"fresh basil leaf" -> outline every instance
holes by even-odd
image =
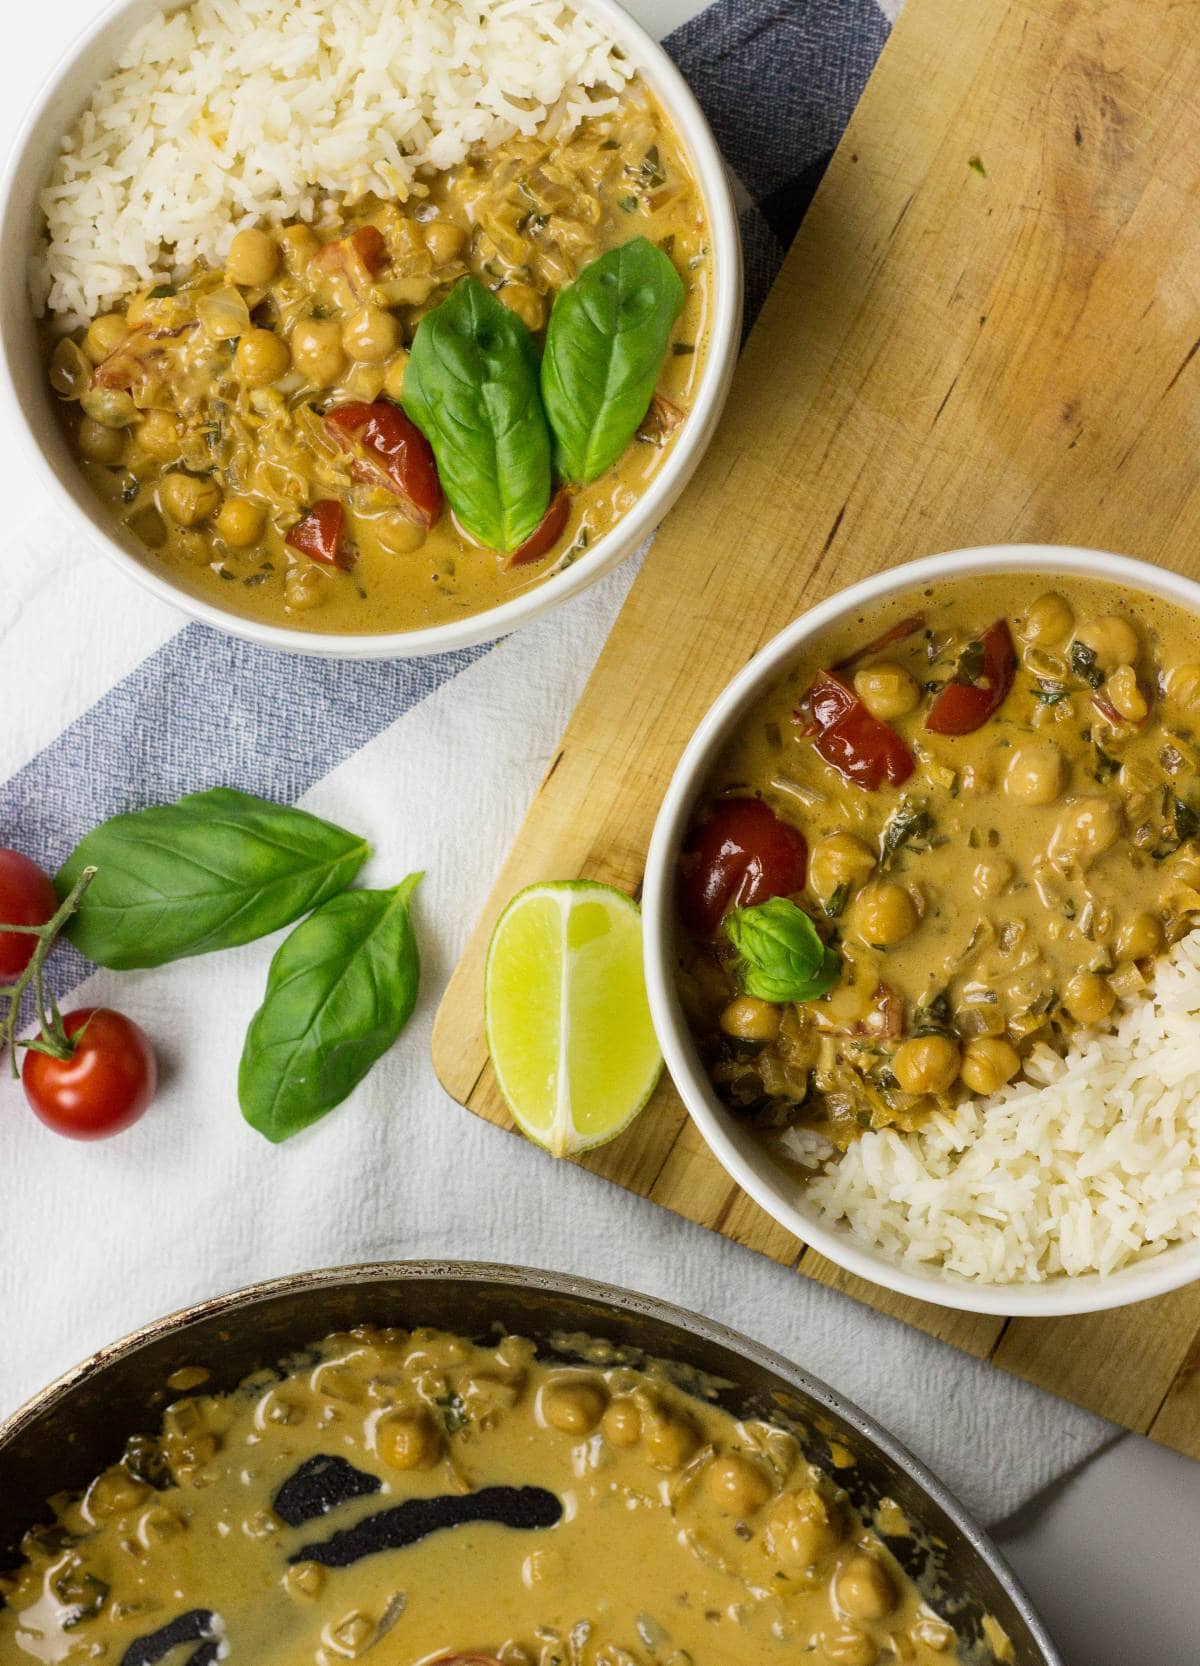
[[[1104,672],[1098,667],[1096,651],[1079,640],[1074,640],[1071,644],[1069,652],[1069,661],[1072,672],[1092,688],[1099,688],[1105,681]]]
[[[1181,842],[1195,838],[1200,831],[1200,811],[1179,797],[1174,797],[1174,822],[1176,835]]]
[[[115,969],[142,968],[245,943],[286,926],[351,883],[371,848],[363,838],[300,810],[223,787],[184,796],[179,802],[115,816],[84,837],[55,879],[61,896],[67,893],[85,866],[95,866],[97,873],[65,931],[80,952],[102,966]]]
[[[735,909],[724,918],[723,927],[735,953],[734,976],[741,992],[770,1002],[811,1001],[835,986],[841,975],[841,956],[825,946],[806,912],[785,897],[777,897],[751,907]]]
[[[552,310],[541,369],[542,396],[553,437],[555,467],[562,478],[586,484],[606,470],[626,449],[647,412],[668,349],[671,330],[684,304],[684,285],[668,256],[641,236],[611,250],[586,266],[574,282],[558,293]]]
[[[419,984],[419,955],[407,904],[422,875],[415,873],[390,890],[349,890],[329,900],[292,931],[272,958],[264,1001],[249,1026],[239,1069],[239,1101],[246,1121],[276,1144],[314,1122],[347,1097],[379,1057],[391,1047],[414,1009]]]
[[[533,338],[523,322],[475,279],[467,276],[419,323],[401,389],[403,408],[432,445],[443,489],[456,517],[469,534],[487,547],[506,552],[518,548],[538,526],[549,504],[551,492],[550,439],[538,389],[538,358]]]
[[[881,860],[885,862],[905,845],[913,843],[922,844],[928,840],[935,827],[934,817],[926,808],[903,801],[885,824],[881,841]]]

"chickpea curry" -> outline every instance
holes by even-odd
[[[705,209],[680,144],[650,92],[633,80],[613,111],[586,118],[567,136],[514,137],[422,182],[408,201],[323,202],[314,224],[246,225],[232,239],[224,265],[152,285],[73,335],[46,338],[50,374],[70,443],[94,489],[156,567],[187,591],[227,611],[311,631],[376,634],[441,624],[501,604],[572,562],[631,510],[659,468],[689,410],[704,361],[711,278]]]
[[[234,1661],[329,1666],[368,1655],[381,1666],[437,1661],[472,1666],[742,1666],[796,1658],[827,1666],[927,1666],[959,1659],[955,1637],[829,1477],[806,1460],[793,1433],[772,1423],[741,1420],[669,1380],[665,1372],[611,1363],[612,1350],[572,1347],[573,1361],[539,1359],[533,1344],[512,1335],[488,1347],[435,1331],[359,1330],[332,1336],[289,1370],[260,1373],[231,1394],[202,1393],[203,1368],[177,1373],[160,1435],[135,1438],[80,1498],[58,1499],[56,1523],[26,1535],[24,1565],[2,1580],[0,1663],[77,1663],[102,1658],[118,1666]]]
[[[1062,1049],[1074,1030],[1106,1022],[1117,1001],[1144,988],[1156,956],[1190,930],[1200,914],[1200,664],[1195,617],[1169,602],[1095,582],[1014,574],[941,584],[839,625],[750,713],[719,761],[680,858],[681,994],[716,1090],[784,1158],[804,1149],[786,1129],[811,1130],[813,1153],[845,1148],[863,1129],[910,1128],[966,1095],[993,1093],[1018,1075],[1034,1042]]]

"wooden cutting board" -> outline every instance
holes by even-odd
[[[491,1122],[512,1126],[487,1065],[481,999],[483,955],[497,912],[518,888],[538,880],[590,875],[636,893],[654,817],[671,772],[696,722],[734,672],[780,627],[823,596],[882,567],[945,548],[1015,540],[1074,543],[1141,555],[1200,577],[1200,37],[1195,6],[1150,0],[909,0],[746,348],[722,427],[696,478],[654,543],[445,995],[434,1035],[435,1068],[450,1095]],[[627,1134],[585,1161],[597,1173],[1127,1426],[1200,1458],[1200,1284],[1149,1304],[1095,1317],[1008,1321],[938,1309],[888,1294],[838,1271],[781,1229],[726,1180],[666,1084]]]

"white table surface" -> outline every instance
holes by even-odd
[[[1058,1642],[1068,1666],[1200,1666],[1200,1466],[1133,1436],[1119,1440],[1077,1474],[1032,1503],[998,1537]],[[25,107],[71,37],[99,11],[102,0],[61,0],[46,13],[10,0],[6,7],[6,50],[0,57],[0,149],[6,150]],[[15,462],[11,448],[0,448],[0,494],[9,527],[15,529],[45,507],[40,488]],[[631,9],[659,35],[701,9],[695,0],[632,0]],[[978,1461],[987,1465],[990,1454],[981,1450]]]

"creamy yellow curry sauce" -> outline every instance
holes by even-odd
[[[147,561],[187,591],[227,611],[300,629],[369,634],[433,626],[500,604],[573,561],[629,511],[657,471],[692,403],[704,360],[712,279],[703,202],[671,124],[646,88],[635,80],[622,92],[616,111],[585,120],[568,138],[517,136],[425,181],[409,201],[326,204],[317,223],[247,228],[235,237],[224,268],[154,285],[68,338],[46,337],[50,376],[69,439],[94,490],[144,547]],[[526,561],[478,547],[444,507],[430,527],[323,420],[331,408],[399,401],[415,327],[469,273],[487,287],[540,338],[556,294],[599,254],[643,236],[667,253],[686,288],[654,399],[634,443],[599,479],[565,494],[548,549]],[[286,540],[318,503],[337,503],[344,513],[343,558],[324,563]]]
[[[3,1582],[0,1661],[205,1666],[219,1658],[261,1666],[332,1666],[368,1655],[375,1666],[457,1659],[504,1666],[756,1666],[799,1659],[817,1666],[928,1666],[957,1659],[955,1639],[831,1480],[806,1462],[792,1434],[767,1423],[741,1422],[650,1371],[539,1362],[532,1344],[514,1336],[486,1348],[444,1333],[365,1330],[333,1336],[288,1373],[265,1373],[229,1395],[186,1392],[166,1409],[161,1435],[131,1441],[123,1461],[98,1476],[82,1499],[58,1500],[56,1525],[27,1535],[25,1565]]]
[[[716,1088],[736,1112],[766,1131],[801,1125],[844,1147],[865,1128],[910,1127],[965,1094],[988,1094],[1015,1077],[1035,1041],[1061,1048],[1073,1030],[1106,1021],[1118,999],[1143,989],[1156,956],[1193,926],[1200,911],[1200,744],[1200,640],[1195,617],[1177,606],[1106,584],[1017,574],[949,582],[899,598],[834,628],[743,722],[716,769],[681,861],[680,900],[685,926],[680,989]],[[839,965],[833,988],[813,999],[771,1001],[748,995],[730,941],[729,913],[782,894],[800,906]]]

